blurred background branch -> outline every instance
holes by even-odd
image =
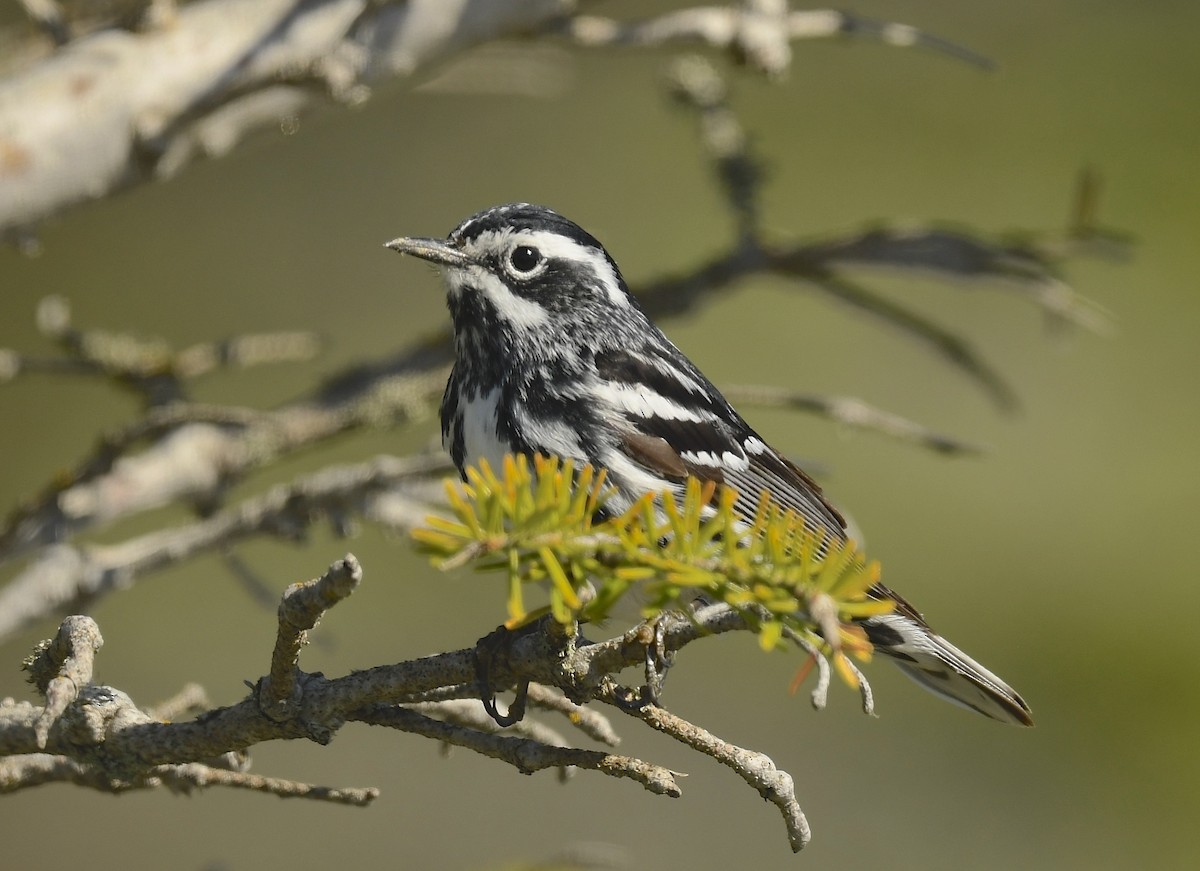
[[[35,225],[62,209],[151,180],[170,177],[197,157],[221,157],[257,128],[296,125],[295,118],[320,101],[354,106],[369,98],[371,87],[392,76],[408,76],[480,43],[505,37],[560,33],[577,46],[633,45],[647,47],[677,42],[703,42],[737,56],[768,75],[782,75],[791,59],[790,40],[864,34],[894,45],[928,47],[983,66],[986,60],[905,25],[881,24],[834,11],[791,13],[783,0],[757,0],[738,7],[693,9],[628,24],[575,14],[576,0],[504,0],[487,4],[422,0],[371,2],[367,0],[195,0],[189,3],[78,4],[79,22],[52,0],[25,4],[55,49],[46,56],[13,50],[16,61],[0,81],[0,238],[35,247]]]

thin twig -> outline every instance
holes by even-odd
[[[816,643],[789,626],[783,626],[783,634],[808,654],[810,660],[815,666],[817,670],[817,680],[816,685],[812,691],[810,697],[813,708],[817,710],[823,710],[827,707],[828,692],[830,684],[831,671],[828,660]]]
[[[269,674],[259,685],[259,702],[265,714],[273,719],[282,720],[292,716],[292,708],[299,702],[302,690],[299,684],[299,654],[306,642],[307,632],[315,626],[326,610],[351,595],[361,581],[362,569],[355,557],[348,553],[344,558],[332,564],[322,576],[305,583],[292,584],[284,593],[278,611],[278,631]]]
[[[553,711],[566,717],[571,724],[592,739],[610,746],[616,746],[620,744],[621,739],[608,718],[596,709],[575,703],[566,698],[560,690],[534,683],[530,683],[528,699],[530,706],[537,709]]]
[[[829,275],[819,276],[808,274],[807,279],[839,300],[867,313],[875,315],[890,326],[896,327],[922,341],[946,360],[973,378],[992,398],[1001,409],[1012,410],[1019,406],[1016,394],[999,373],[982,359],[966,340],[926,318],[840,276]],[[787,266],[789,270],[799,265],[793,261]]]
[[[160,779],[162,783],[173,791],[187,794],[196,789],[218,786],[260,792],[283,798],[303,798],[361,807],[371,804],[381,794],[377,788],[339,788],[320,786],[296,781],[225,770],[198,763],[155,766],[149,770],[146,777]]]
[[[671,771],[633,758],[597,751],[547,745],[527,738],[515,738],[500,734],[490,734],[425,717],[417,712],[394,706],[376,705],[354,712],[353,719],[375,725],[387,726],[438,740],[507,762],[523,773],[531,773],[548,768],[574,767],[580,769],[597,771],[615,777],[632,779],[652,793],[676,797],[682,794]]]
[[[784,819],[789,841],[794,852],[799,852],[811,839],[810,828],[795,796],[794,782],[788,773],[777,768],[768,756],[738,747],[687,721],[655,705],[649,704],[632,708],[623,701],[626,695],[616,684],[608,684],[597,697],[680,742],[701,752],[733,770],[766,799],[776,805]]]
[[[210,702],[207,694],[203,687],[195,683],[188,683],[175,695],[146,710],[152,718],[166,722],[172,721],[196,713],[210,706]]]
[[[632,46],[640,47],[682,43],[703,44],[730,52],[735,59],[748,61],[752,66],[773,77],[781,76],[790,65],[791,53],[785,48],[790,40],[865,36],[892,46],[925,48],[983,69],[994,67],[990,60],[966,48],[908,25],[878,21],[835,10],[809,10],[788,12],[783,3],[746,3],[742,9],[732,6],[690,8],[639,21],[625,22],[597,16],[581,15],[566,19],[561,26],[561,33],[579,45],[589,47]]]
[[[874,407],[854,397],[820,396],[786,388],[757,385],[734,385],[722,387],[723,393],[735,404],[751,404],[812,412],[835,422],[856,428],[881,433],[890,437],[916,444],[939,453],[957,455],[981,453],[983,449],[976,445],[939,433],[908,419]]]

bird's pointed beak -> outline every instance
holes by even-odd
[[[431,238],[415,237],[401,237],[384,244],[384,246],[400,253],[412,255],[436,264],[446,266],[464,266],[471,262],[465,254],[445,241]]]

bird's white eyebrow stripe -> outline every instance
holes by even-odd
[[[498,231],[494,230],[484,231],[467,243],[468,247],[480,250],[493,250],[505,248],[509,245],[528,245],[538,248],[545,256],[594,265],[601,263],[608,267],[608,259],[600,249],[580,243],[557,233],[547,231],[506,228]]]
[[[509,244],[535,246],[546,258],[570,261],[586,265],[592,270],[604,288],[610,302],[624,307],[628,305],[628,298],[607,255],[599,248],[581,243],[555,232],[506,228],[499,231],[490,230],[481,233],[467,244],[475,251],[499,249]]]

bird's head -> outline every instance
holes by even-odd
[[[438,266],[444,277],[460,355],[469,348],[486,353],[498,353],[507,358],[530,355],[541,358],[561,356],[565,346],[596,347],[618,344],[627,333],[648,328],[648,320],[630,293],[614,261],[592,235],[558,213],[543,206],[520,203],[491,208],[466,219],[444,239],[401,237],[385,244],[388,248],[423,259]]]

